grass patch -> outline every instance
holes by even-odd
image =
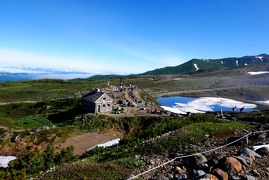
[[[69,81],[59,80],[55,80],[43,79],[45,80],[26,81],[14,82],[10,82],[0,83],[0,102],[9,102],[28,101],[32,101],[49,100],[53,98],[69,94],[75,93],[97,87],[102,88],[106,86],[106,82],[100,81],[81,81],[77,80]]]
[[[22,128],[39,128],[45,126],[51,127],[54,124],[45,117],[34,117],[28,116],[30,117],[26,117],[21,119],[16,122],[16,126]]]
[[[145,166],[145,164],[136,158],[132,156],[124,158],[123,158],[113,161],[115,163],[121,166],[122,167],[132,170],[141,168]]]
[[[69,179],[104,179],[111,180],[122,179],[126,179],[129,173],[128,169],[123,168],[118,165],[110,163],[98,164],[94,164],[90,165],[82,163],[73,163],[71,164],[67,164],[63,166],[57,168],[54,171],[47,173],[43,176],[38,178],[38,179],[45,180],[56,179],[60,180]]]
[[[140,154],[171,154],[176,153],[181,150],[184,151],[191,151],[188,149],[184,150],[185,146],[191,144],[195,144],[201,142],[205,139],[205,135],[220,136],[230,134],[236,130],[247,128],[250,126],[237,121],[224,122],[220,122],[203,122],[193,123],[182,128],[176,131],[172,134],[168,136],[153,140],[146,143],[142,143],[141,145],[137,146],[136,151]]]

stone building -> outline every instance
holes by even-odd
[[[83,96],[82,101],[83,108],[86,112],[91,113],[96,113],[111,112],[112,110],[112,105],[113,101],[106,93],[102,92],[99,90],[95,90],[93,91],[92,91]]]

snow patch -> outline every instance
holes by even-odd
[[[198,98],[194,100],[187,103],[175,103],[176,106],[170,107],[165,106],[161,106],[163,109],[174,113],[181,114],[185,114],[188,112],[194,113],[198,113],[213,112],[213,106],[216,105],[228,108],[231,108],[235,106],[238,108],[243,108],[241,107],[248,108],[255,108],[258,106],[255,104],[246,103],[230,99],[225,98],[207,97],[201,97],[203,98]]]
[[[269,148],[269,144],[265,145],[261,145],[253,146],[254,151],[255,151],[261,148],[265,147]]]
[[[178,114],[188,114],[185,112],[180,110],[175,107],[161,106],[160,107],[167,111]]]
[[[95,148],[96,147],[109,147],[114,145],[119,144],[120,140],[120,138],[117,138],[106,142],[102,144],[98,144],[94,146],[93,146],[87,150],[89,151]]]
[[[198,66],[196,65],[198,64],[194,64],[194,66],[197,72],[199,70]]]
[[[260,59],[263,63],[263,56],[257,56],[254,58]]]
[[[14,156],[0,156],[0,167],[3,168],[7,168],[10,161],[14,160],[17,158]]]
[[[238,60],[236,60],[236,64],[237,68],[239,65],[238,64]]]
[[[256,101],[256,103],[261,104],[269,105],[269,100],[265,101]]]
[[[224,65],[223,61],[220,61],[222,65],[223,63]]]
[[[249,64],[246,63],[243,65],[247,66]]]
[[[256,75],[265,74],[269,73],[269,71],[258,71],[256,72],[247,72],[251,75]]]

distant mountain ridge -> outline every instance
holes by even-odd
[[[59,69],[41,68],[21,67],[0,67],[0,82],[15,81],[29,80],[46,79],[66,79],[83,78],[87,78],[93,75],[94,74],[82,72],[66,69]]]
[[[227,68],[234,68],[243,67],[251,65],[265,63],[269,63],[269,55],[267,54],[259,54],[261,55],[253,56],[245,56],[237,58],[237,57],[224,58],[220,59],[193,59],[182,64],[177,66],[171,66],[153,70],[152,71],[148,71],[142,74],[143,75],[159,75],[180,74],[185,74],[198,72],[205,71],[209,71]]]

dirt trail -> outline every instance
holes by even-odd
[[[6,105],[13,104],[26,103],[35,103],[38,101],[17,101],[13,102],[0,102],[0,105]]]
[[[65,142],[61,144],[60,145],[60,149],[65,148],[72,145],[74,148],[74,154],[79,155],[80,155],[87,151],[86,150],[95,145],[104,143],[113,139],[114,139],[118,138],[122,136],[120,133],[107,134],[93,133],[83,133],[85,134],[77,135],[67,138]]]

